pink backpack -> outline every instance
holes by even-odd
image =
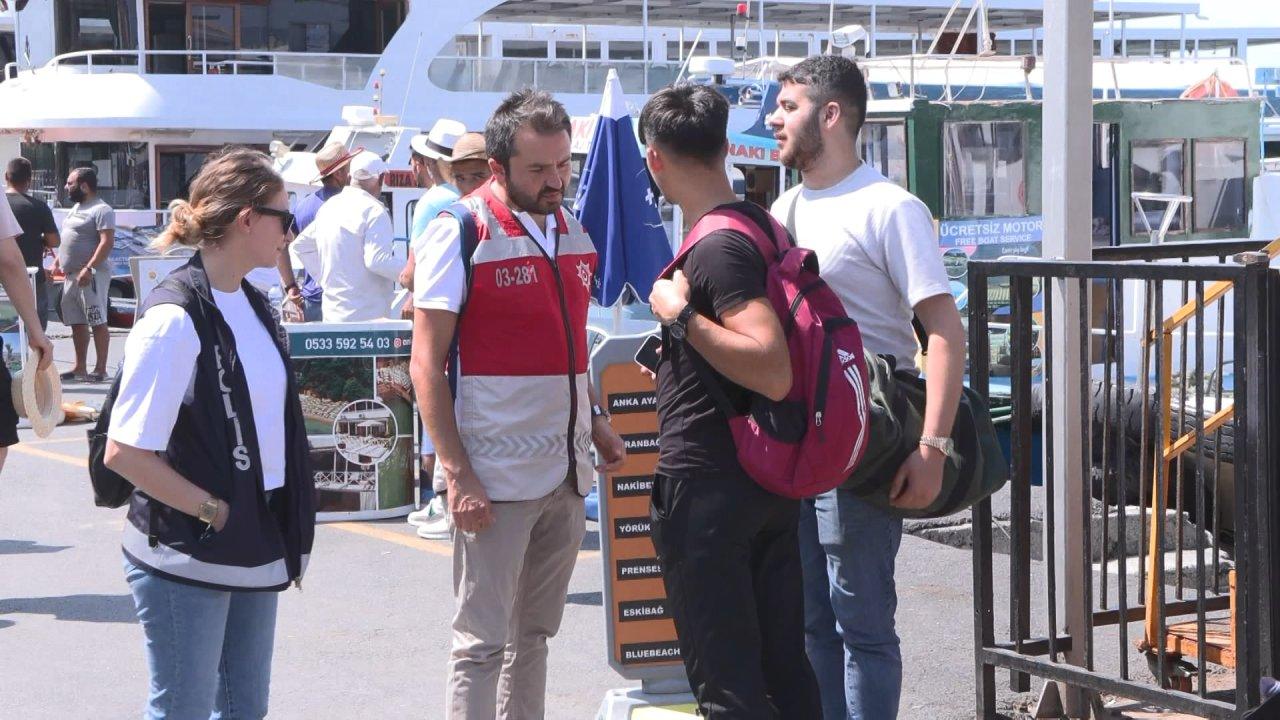
[[[838,297],[819,276],[816,255],[810,250],[795,247],[786,229],[770,216],[771,235],[750,218],[738,212],[719,209],[705,215],[691,229],[674,260],[661,274],[669,278],[700,239],[716,231],[729,230],[751,239],[767,264],[767,295],[783,327],[789,348],[793,380],[791,391],[778,403],[753,392],[747,414],[738,414],[704,360],[695,356],[694,364],[709,393],[728,418],[739,462],[751,478],[768,491],[790,498],[811,497],[841,485],[857,465],[867,445],[869,426],[868,374],[863,355],[863,344],[857,323],[847,316]]]

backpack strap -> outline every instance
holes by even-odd
[[[767,265],[775,260],[780,253],[793,246],[786,230],[769,215],[764,213],[769,219],[767,225],[749,214],[725,208],[719,208],[704,215],[691,229],[672,263],[662,272],[662,277],[670,277],[700,240],[718,231],[729,231],[749,239],[755,246]],[[730,401],[721,381],[717,378],[709,362],[686,343],[686,348],[695,371],[708,394],[728,420],[741,415]]]
[[[464,296],[460,305],[456,324],[448,355],[447,373],[451,393],[456,400],[459,377],[459,348],[461,321],[471,294],[473,279],[473,258],[479,243],[479,233],[475,218],[470,209],[463,203],[457,202],[444,209],[439,216],[450,215],[460,224],[460,255],[463,263],[465,277]]]
[[[743,236],[753,242],[767,265],[774,260],[779,253],[793,246],[786,230],[766,212],[768,223],[763,223],[753,216],[739,211],[722,207],[711,211],[698,220],[689,231],[674,258],[659,276],[668,279],[684,262],[688,254],[703,238],[717,231],[730,231]]]

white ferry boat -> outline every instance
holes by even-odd
[[[297,0],[230,1],[190,0],[32,0],[0,26],[0,50],[7,59],[0,88],[0,156],[26,155],[38,168],[37,188],[56,200],[67,170],[88,163],[98,168],[105,199],[117,208],[121,224],[153,224],[169,201],[181,195],[207,153],[226,143],[312,149],[327,136],[345,105],[371,105],[403,127],[426,128],[439,116],[452,116],[477,129],[504,93],[529,84],[555,92],[574,116],[587,117],[596,109],[607,68],[618,69],[629,104],[638,109],[651,91],[687,74],[690,56],[726,55],[757,64],[757,73],[728,80],[735,99],[734,129],[744,129],[757,120],[763,81],[779,59],[828,50],[843,34],[834,29],[852,24],[867,28],[864,42],[846,52],[875,53],[879,36],[940,27],[947,16],[964,17],[967,10],[948,0],[749,2],[746,16],[735,16],[732,4],[620,2],[609,3],[481,0],[475,3],[339,0],[318,5]],[[980,14],[983,31],[997,38],[1040,25],[1041,3],[1030,0],[986,1]],[[1112,9],[1122,19],[1198,12],[1199,3],[1121,0],[1094,3],[1099,21]],[[963,30],[939,33],[940,40],[978,35]],[[873,85],[886,85],[873,66]],[[955,57],[953,68],[970,60]]]

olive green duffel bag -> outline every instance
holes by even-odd
[[[963,388],[951,437],[955,445],[955,456],[946,460],[941,492],[929,507],[918,510],[906,510],[894,507],[889,503],[889,493],[894,475],[909,455],[917,449],[922,432],[926,394],[925,380],[909,370],[897,369],[894,357],[877,355],[867,352],[866,357],[871,399],[868,447],[857,469],[841,487],[895,516],[906,518],[932,518],[948,516],[965,510],[999,490],[1009,479],[1008,463],[1001,449],[986,401],[967,386]]]

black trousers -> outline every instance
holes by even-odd
[[[746,476],[673,478],[656,476],[652,496],[652,537],[663,572],[669,606],[677,631],[682,659],[702,716],[716,720],[817,720],[822,714],[817,684],[806,655],[802,582],[797,532],[799,502],[767,493]]]

